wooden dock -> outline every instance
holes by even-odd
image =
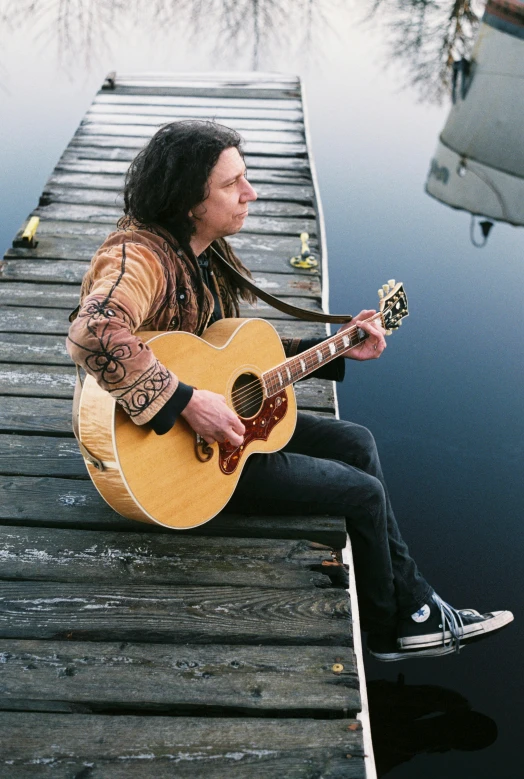
[[[242,132],[250,178],[259,194],[241,233],[230,240],[261,286],[298,305],[320,309],[327,293],[322,218],[310,161],[300,81],[276,74],[111,75],[105,82],[48,181],[33,215],[41,218],[34,245],[8,249],[0,266],[0,501],[2,545],[0,555],[0,720],[1,724],[0,775],[5,779],[51,776],[60,779],[199,777],[210,779],[341,779],[374,776],[366,731],[357,663],[361,639],[354,645],[348,571],[341,558],[347,542],[343,517],[220,516],[192,532],[177,532],[125,520],[104,503],[89,480],[69,422],[75,373],[64,348],[69,312],[77,303],[80,282],[92,255],[121,214],[121,187],[130,161],[159,125],[182,118],[213,118]],[[336,403],[331,382],[309,380],[296,386],[299,407],[315,414],[335,414]],[[325,335],[325,326],[298,322],[260,303],[255,315],[269,318],[283,335]],[[320,266],[312,271],[293,269],[288,260],[300,250],[299,233],[307,231]]]

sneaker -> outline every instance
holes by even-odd
[[[441,646],[427,649],[421,648],[409,649],[399,648],[396,631],[392,633],[369,633],[367,639],[367,652],[381,662],[391,662],[410,659],[440,657],[444,655],[455,653],[455,647],[451,645]]]
[[[477,640],[501,629],[514,620],[513,614],[509,611],[499,611],[482,614],[472,609],[456,610],[434,593],[432,597],[432,602],[423,606],[409,618],[402,620],[399,625],[398,636],[398,648],[406,650],[429,648],[442,648],[449,647],[458,652],[465,641]]]

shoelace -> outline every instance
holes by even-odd
[[[433,600],[440,609],[442,628],[442,641],[444,646],[446,642],[445,637],[445,633],[448,628],[451,635],[451,642],[454,647],[456,652],[460,653],[460,639],[462,636],[461,630],[464,626],[460,612],[444,601],[434,592]]]

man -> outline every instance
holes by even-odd
[[[223,238],[239,231],[257,194],[247,179],[239,134],[213,122],[175,122],[160,129],[131,165],[125,185],[125,218],[99,249],[83,282],[80,311],[70,330],[67,347],[71,357],[109,391],[137,425],[149,424],[158,435],[168,432],[180,416],[209,443],[228,441],[237,446],[242,443],[245,427],[219,394],[186,385],[157,361],[150,349],[133,333],[139,330],[185,330],[199,335],[217,318],[238,315],[239,299],[251,300],[251,294],[215,257],[218,252],[246,276],[250,274]],[[259,510],[282,513],[327,513],[345,516],[352,543],[363,628],[368,631],[368,650],[379,660],[389,661],[412,657],[433,657],[452,653],[464,643],[501,629],[514,619],[510,611],[481,614],[472,610],[457,611],[439,598],[421,575],[402,538],[390,504],[374,440],[367,429],[348,422],[299,414],[295,433],[282,452],[249,456],[228,511]],[[368,319],[376,312],[365,310],[352,321],[368,334],[369,338],[344,356],[350,360],[378,359],[386,346],[382,328]],[[316,376],[341,380],[346,367],[342,356],[316,371]],[[288,357],[317,344],[321,339],[282,339]]]

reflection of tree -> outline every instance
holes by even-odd
[[[140,30],[144,37],[160,42],[162,35],[166,45],[175,49],[179,40],[189,41],[204,54],[206,46],[217,63],[216,70],[251,67],[255,70],[273,62],[276,53],[281,67],[301,60],[309,62],[322,59],[322,34],[328,29],[341,31],[351,18],[361,17],[363,8],[368,22],[383,28],[389,43],[391,57],[402,65],[407,75],[407,81],[416,88],[423,99],[438,100],[449,90],[451,63],[469,54],[485,2],[480,0],[358,0],[348,6],[347,0],[0,0],[0,21],[7,29],[27,28],[28,20],[45,46],[56,45],[60,64],[73,73],[76,67],[89,68],[94,61],[106,61],[114,30],[125,36],[130,29]]]
[[[417,89],[421,99],[439,101],[445,93],[449,93],[450,77],[453,61],[469,56],[485,4],[484,0],[368,0],[369,12],[368,21],[378,22],[386,31],[392,58],[399,61],[407,73],[408,82]]]
[[[87,68],[109,48],[109,33],[115,29],[129,29],[129,24],[158,40],[162,34],[174,46],[179,39],[189,40],[202,47],[211,39],[219,69],[235,67],[239,56],[245,61],[246,54],[250,54],[250,64],[256,71],[263,59],[269,59],[272,51],[286,52],[290,58],[304,52],[311,59],[311,43],[314,35],[320,35],[330,24],[330,12],[335,8],[342,8],[345,0],[0,0],[0,21],[12,29],[27,27],[28,18],[48,46],[55,38],[61,65],[71,69],[79,64]]]

